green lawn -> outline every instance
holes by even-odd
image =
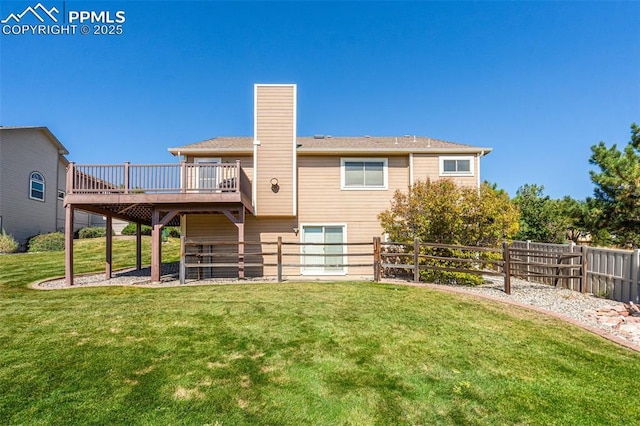
[[[9,255],[0,255],[0,289],[3,287],[24,288],[25,284],[55,276],[64,276],[64,252],[31,253],[24,253]],[[105,267],[105,242],[103,238],[74,240],[74,270],[75,274],[97,271],[103,271]],[[113,241],[113,269],[135,266],[135,237],[115,237]],[[179,260],[179,253],[180,241],[176,238],[169,238],[162,246],[163,262],[170,262]],[[150,264],[151,251],[150,246],[150,237],[143,235],[142,246],[142,264]]]
[[[61,268],[49,254],[0,257],[0,424],[294,424],[524,424],[637,424],[640,420],[639,355],[560,321],[525,310],[472,298],[409,287],[367,283],[311,283],[184,287],[153,289],[115,287],[36,292],[24,288],[40,274],[60,275]],[[100,252],[82,264],[102,269]],[[32,273],[17,272],[15,258],[30,259],[22,265]],[[122,266],[133,256],[124,254]],[[85,247],[90,258],[94,250]]]

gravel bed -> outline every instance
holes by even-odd
[[[105,274],[98,274],[76,275],[74,278],[74,283],[73,287],[67,286],[64,278],[46,281],[37,284],[34,288],[51,290],[56,289],[103,286],[115,286],[160,287],[171,287],[180,285],[178,276],[179,262],[162,264],[161,277],[160,283],[152,283],[150,279],[150,267],[142,268],[141,270],[129,269],[113,272],[111,280],[105,280]],[[226,279],[222,279],[188,280],[186,285],[234,284],[245,283],[251,283],[272,282],[276,279],[265,278],[261,278],[248,278],[240,281],[232,278]]]
[[[485,277],[485,284],[475,287],[462,287],[466,292],[481,294],[512,301],[543,309],[577,321],[583,324],[597,328],[631,343],[640,346],[639,342],[621,333],[613,327],[602,323],[597,320],[596,311],[601,308],[623,305],[622,303],[606,299],[598,298],[590,294],[584,294],[574,291],[542,284],[533,283],[514,278],[511,279],[511,295],[507,295],[504,291],[503,279],[495,277]],[[109,281],[104,279],[104,274],[94,274],[74,277],[74,287],[126,285],[144,287],[167,287],[179,285],[178,276],[179,262],[168,264],[163,264],[161,282],[152,284],[150,280],[150,268],[144,268],[139,271],[132,269],[115,272]],[[233,279],[212,279],[196,281],[191,281],[186,285],[200,285],[274,282],[275,279],[251,278],[240,281]],[[69,288],[63,278],[39,283],[35,288],[44,289],[56,289]],[[393,280],[384,280],[388,282],[403,283],[407,281]],[[460,286],[450,286],[461,289]]]

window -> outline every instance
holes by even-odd
[[[61,190],[58,190],[57,193],[57,199],[61,201],[63,201],[65,196],[65,191]]]
[[[459,176],[469,176],[473,175],[473,157],[469,156],[459,156],[455,157],[440,157],[440,175]]]
[[[373,159],[343,158],[341,161],[341,175],[342,189],[356,190],[383,189],[387,189],[387,159]]]
[[[43,201],[45,200],[45,182],[44,178],[42,174],[38,172],[32,172],[30,175],[30,189],[29,198],[34,200]]]
[[[302,246],[302,274],[321,275],[325,274],[330,275],[334,274],[341,275],[346,273],[345,261],[346,247],[341,244],[345,242],[346,232],[346,225],[302,225],[302,242],[311,244]]]

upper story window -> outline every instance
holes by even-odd
[[[473,156],[450,156],[448,157],[440,157],[440,176],[470,176],[474,174],[473,165]]]
[[[341,158],[341,188],[348,190],[387,190],[388,164],[387,159],[375,158]]]
[[[42,174],[36,171],[30,174],[29,198],[34,200],[43,201],[45,200],[45,182],[44,178]]]

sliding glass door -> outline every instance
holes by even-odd
[[[302,243],[311,243],[302,247],[303,258],[301,263],[303,264],[302,272],[305,274],[341,274],[345,273],[345,267],[341,265],[345,264],[344,247],[340,244],[345,242],[345,227],[342,225],[330,225],[326,226],[314,225],[312,226],[302,226]],[[331,243],[337,243],[337,245],[326,245]]]

